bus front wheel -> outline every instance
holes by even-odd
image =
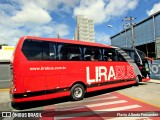
[[[71,92],[71,96],[72,100],[79,101],[77,100],[82,100],[84,98],[85,92],[84,86],[80,84],[76,84],[74,85],[73,85],[70,92]]]
[[[140,78],[140,76],[137,76],[136,78],[136,82],[135,86],[139,86]]]

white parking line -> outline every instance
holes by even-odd
[[[92,99],[88,99],[84,101],[79,101],[78,103],[84,102],[83,103],[93,102],[101,100],[108,100],[117,98],[119,97],[113,96],[111,97],[102,98]],[[64,107],[60,108],[62,107],[56,109],[56,111],[59,111],[70,110],[82,108],[85,108],[81,106],[82,107],[74,106],[76,107],[71,107],[64,109]],[[71,104],[70,102],[69,104]]]
[[[85,105],[81,107],[77,107],[67,108],[66,109],[62,108],[59,109],[58,107],[55,111],[66,111],[80,109],[88,107],[87,108],[102,106],[115,104],[124,103],[128,101],[122,100],[118,100],[120,101],[115,101],[109,102],[99,103],[95,104]]]
[[[92,102],[100,100],[106,100],[118,98],[117,96],[113,96],[111,97],[102,98],[92,99],[85,99],[84,103],[85,102]]]
[[[112,112],[115,111],[127,110],[130,109],[142,107],[139,105],[128,105],[130,106],[117,107],[113,108],[101,109],[94,111],[86,112],[82,112],[73,114],[72,112],[72,114],[68,114],[56,116],[55,115],[54,120],[67,119],[69,119],[77,117],[87,116],[92,115],[105,113],[109,113],[111,110]]]
[[[90,107],[88,108],[95,107],[102,106],[114,104],[123,103],[128,102],[125,100],[118,100],[120,101],[115,101],[102,103],[100,104],[101,103],[96,104],[86,105],[86,107]]]

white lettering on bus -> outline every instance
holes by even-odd
[[[90,71],[89,67],[86,67],[87,79],[87,83],[91,83],[95,82],[95,79],[90,79]],[[96,73],[97,73],[97,72],[96,71]]]
[[[110,66],[108,78],[109,81],[112,76],[115,80],[115,73],[113,67],[114,66]]]
[[[100,66],[99,68],[99,72],[100,82],[102,78],[103,75],[106,82],[107,78],[107,73],[106,75],[107,71],[107,68],[104,66]]]
[[[121,78],[125,77],[125,67],[123,66],[116,66],[116,79],[123,79]]]
[[[114,66],[109,66],[109,68],[108,68],[104,66],[96,66],[95,68],[94,75],[90,75],[94,73],[91,73],[91,69],[90,67],[86,67],[86,73],[87,83],[101,82],[103,76],[105,82],[106,81],[110,81],[112,77],[112,80],[119,79],[121,79],[134,78],[135,76],[133,68],[133,66],[126,66],[126,68],[125,70],[125,66],[118,66],[112,67]],[[93,77],[95,78],[91,78],[91,76]]]

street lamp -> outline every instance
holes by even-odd
[[[126,42],[126,48],[127,46],[127,40],[126,29],[125,31],[125,35],[120,32],[120,35],[124,37]],[[111,25],[106,25],[110,28],[114,28],[112,29],[118,30],[116,28]]]
[[[108,27],[113,28],[114,28],[112,25],[108,25]]]

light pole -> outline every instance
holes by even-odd
[[[125,30],[125,35],[120,32],[120,35],[125,38],[125,43],[126,41],[125,45],[126,44],[125,46],[127,47],[127,40],[126,29]],[[111,25],[108,25],[109,28],[114,28],[112,29],[118,30],[116,28]]]
[[[114,28],[112,25],[108,25],[108,27],[113,28]]]

